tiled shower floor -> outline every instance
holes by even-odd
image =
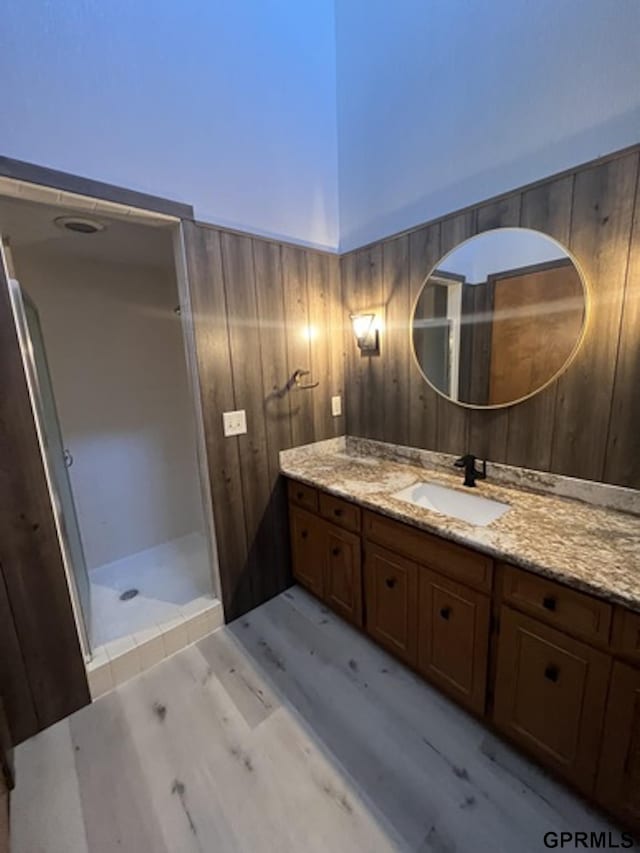
[[[90,572],[92,599],[92,646],[97,647],[122,637],[174,620],[187,605],[199,598],[212,598],[212,586],[206,540],[201,534],[193,533],[102,566]],[[121,593],[131,589],[140,591],[135,597],[125,601],[120,600]]]
[[[218,628],[223,622],[222,606],[213,594],[209,560],[206,541],[200,534],[193,533],[100,567],[90,572],[92,599],[92,658],[87,664],[90,691],[95,698]],[[120,599],[123,593],[134,589],[138,591],[136,595],[125,600]]]

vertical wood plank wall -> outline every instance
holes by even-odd
[[[278,475],[279,450],[345,433],[344,417],[331,417],[331,395],[344,395],[343,311],[341,301],[338,257],[331,255],[185,221],[184,233],[205,424],[205,433],[220,564],[221,592],[227,621],[238,616],[285,589],[290,583],[287,510],[283,484]],[[246,410],[248,434],[225,439],[222,428],[222,412],[237,409]],[[303,382],[319,382],[317,389],[282,391],[295,369],[311,370]]]
[[[347,430],[350,434],[459,454],[469,451],[494,461],[640,488],[640,249],[639,148],[634,149],[542,182],[342,256],[341,274],[345,311],[362,311],[383,306],[385,327],[381,336],[381,355],[364,358],[347,345],[345,386]],[[585,340],[576,359],[561,378],[539,394],[514,407],[488,411],[470,410],[454,405],[435,393],[421,378],[410,349],[408,315],[424,279],[439,258],[466,237],[497,227],[518,225],[535,228],[556,238],[569,247],[584,270],[590,288],[592,312]],[[544,346],[543,328],[539,339]]]

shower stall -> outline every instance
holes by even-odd
[[[3,255],[11,303],[55,523],[80,642],[90,674],[98,664],[115,673],[114,683],[169,654],[221,623],[222,613],[218,597],[217,559],[205,459],[188,294],[178,251],[181,245],[176,223],[133,224],[132,218],[101,216],[99,232],[61,233],[59,206],[0,198],[0,233],[11,238],[11,256]],[[122,654],[129,654],[129,666],[122,665]]]

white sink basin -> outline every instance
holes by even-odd
[[[426,482],[422,482],[413,485],[399,492],[395,493],[392,497],[438,513],[456,518],[477,526],[486,526],[501,517],[510,507],[506,504],[486,498],[476,494],[463,492],[443,486]]]

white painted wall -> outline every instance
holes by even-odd
[[[0,38],[3,121],[0,154],[192,203],[201,220],[322,247],[348,249],[634,143],[640,139],[640,5],[637,0],[241,0],[190,0],[149,3],[91,0],[80,3],[23,0],[4,5]]]
[[[94,0],[79,2],[24,0],[3,5],[0,32],[0,79],[2,83],[2,128],[0,154],[193,204],[199,219],[333,249],[338,243],[337,194],[337,145],[335,88],[335,25],[333,0],[159,0],[154,3]]]
[[[639,141],[640,135],[640,3],[635,0],[371,0],[336,0],[340,211],[341,249],[352,248]]]
[[[109,263],[56,257],[24,249],[15,251],[16,269],[21,285],[33,299],[39,311],[64,441],[75,459],[70,474],[87,562],[90,569],[186,534],[204,531],[196,456],[195,433],[180,321],[173,311],[178,301],[175,280],[168,271]]]

